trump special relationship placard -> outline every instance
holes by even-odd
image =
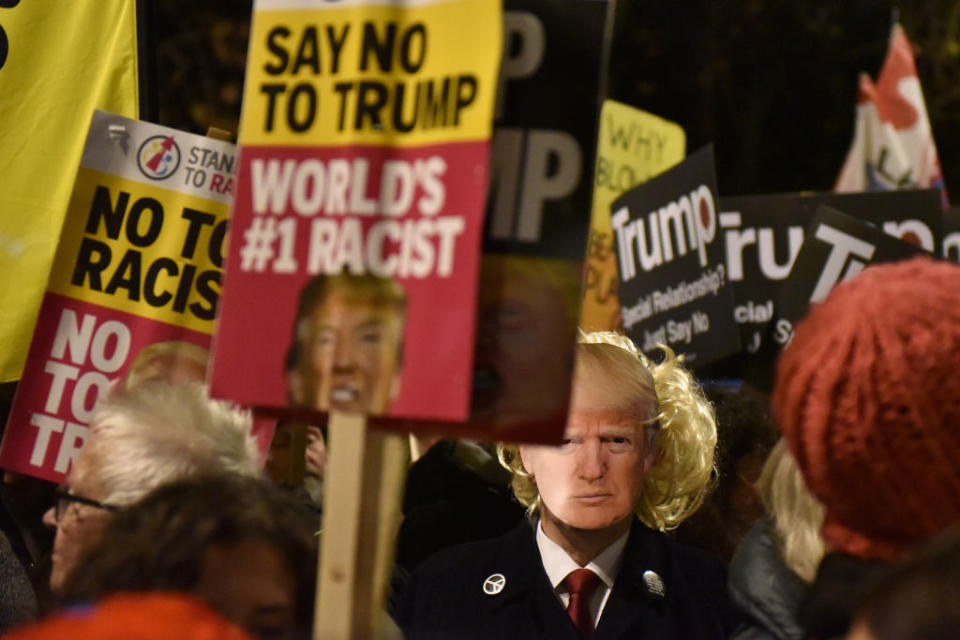
[[[496,0],[393,2],[258,0],[254,7],[240,136],[241,148],[236,202],[215,351],[212,393],[251,405],[305,415],[339,411],[405,418],[463,420],[468,413],[479,248],[488,174],[488,154],[500,48],[501,10]]]
[[[98,398],[113,384],[132,385],[151,378],[204,381],[214,317],[218,308],[229,204],[233,194],[236,153],[232,144],[98,111],[93,116],[46,291],[0,453],[0,467],[59,482],[88,435],[88,423]]]
[[[734,320],[732,291],[723,261],[723,244],[718,232],[717,215],[717,195],[713,149],[709,146],[692,155],[678,165],[621,196],[611,205],[611,218],[620,282],[620,299],[623,328],[643,351],[649,352],[664,344],[685,355],[693,366],[702,366],[738,351],[740,347],[738,330]]]

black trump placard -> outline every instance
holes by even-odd
[[[806,314],[811,304],[822,302],[837,283],[854,278],[865,268],[871,264],[903,260],[925,252],[922,246],[896,238],[878,227],[821,204],[806,229],[806,236],[789,277],[783,284],[778,294],[776,315],[766,328],[761,347],[755,358],[751,358],[746,377],[750,384],[760,389],[769,390],[773,381],[776,358],[792,339],[795,326]]]
[[[750,355],[758,351],[764,329],[777,312],[776,303],[782,283],[789,277],[804,241],[806,228],[821,205],[833,207],[859,220],[871,223],[893,237],[908,241],[932,252],[940,245],[941,231],[940,191],[936,189],[842,194],[812,192],[725,197],[720,199],[719,227],[726,253],[725,261],[727,277],[733,285],[735,313],[745,351]]]
[[[664,344],[685,355],[693,366],[702,366],[740,350],[739,333],[734,319],[732,290],[726,272],[723,244],[719,234],[717,196],[713,148],[707,147],[690,156],[682,163],[621,196],[611,206],[611,219],[620,277],[620,297],[623,325],[630,337],[647,353]]]
[[[612,27],[613,1],[604,0],[507,0],[504,4],[504,49],[497,99],[492,155],[492,181],[487,211],[484,244],[485,252],[582,260],[589,224],[596,129],[604,87]]]

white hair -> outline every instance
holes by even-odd
[[[96,483],[102,488],[105,504],[130,505],[158,486],[202,473],[215,472],[233,472],[248,476],[258,476],[260,472],[257,448],[251,432],[252,419],[249,411],[243,411],[226,402],[209,399],[203,385],[196,383],[174,385],[155,380],[130,388],[116,387],[99,402],[90,424],[90,435],[80,456],[89,456],[90,465],[74,468],[77,473],[95,473]]]

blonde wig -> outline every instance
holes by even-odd
[[[825,514],[824,507],[808,490],[796,462],[782,438],[768,456],[756,486],[768,514],[773,521],[782,557],[787,565],[806,582],[811,583],[816,575],[818,566],[825,552],[825,544],[820,532]]]
[[[659,345],[666,358],[657,365],[645,357],[628,338],[614,332],[581,333],[576,350],[578,367],[588,362],[594,371],[602,371],[622,388],[624,400],[622,411],[637,412],[645,426],[645,445],[656,448],[655,459],[645,478],[636,514],[645,525],[660,530],[674,529],[701,505],[715,478],[714,457],[717,435],[714,411],[690,372],[682,365],[682,356],[676,356],[670,347]],[[520,458],[518,445],[498,446],[499,461],[513,473],[512,486],[517,499],[532,512],[539,508],[539,494]]]

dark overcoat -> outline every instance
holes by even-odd
[[[487,640],[498,638],[579,640],[579,634],[556,596],[542,566],[532,523],[525,521],[502,537],[453,547],[430,558],[413,573],[392,611],[408,639],[471,638]],[[728,638],[741,618],[727,596],[725,566],[705,553],[676,542],[635,520],[630,532],[621,568],[592,640],[636,639],[663,640],[708,640]]]

